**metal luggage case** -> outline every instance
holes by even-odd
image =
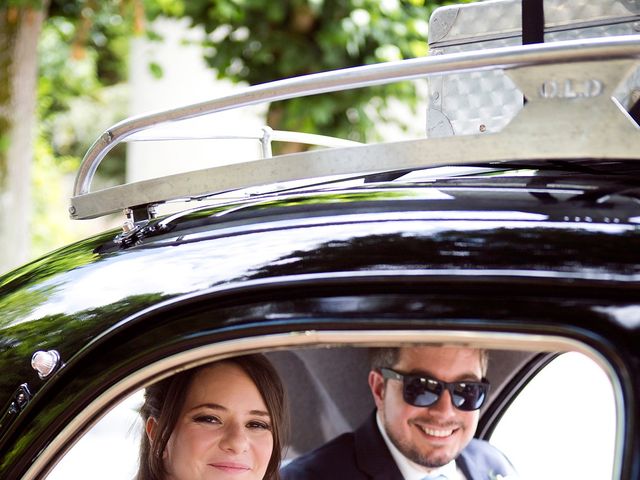
[[[502,70],[434,76],[429,79],[429,102],[427,114],[427,137],[497,132],[507,125],[523,105],[523,95]],[[476,3],[440,7],[433,12],[429,22],[429,39],[430,55],[521,45],[521,0],[489,0]],[[636,34],[640,33],[640,0],[544,0],[545,31],[544,38],[546,42]],[[628,110],[640,97],[640,71],[636,71],[616,92],[615,98]]]

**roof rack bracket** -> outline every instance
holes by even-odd
[[[630,134],[637,134],[637,125],[631,118],[629,113],[614,97],[615,90],[628,79],[635,70],[640,67],[640,62],[636,59],[620,59],[605,61],[570,62],[562,64],[530,65],[504,70],[524,94],[526,104],[504,129],[504,133],[522,135],[534,133],[542,140],[545,134],[554,135],[558,134],[558,129],[567,136],[567,141],[579,141],[578,136],[589,136],[591,141],[596,137],[607,143],[625,142]]]

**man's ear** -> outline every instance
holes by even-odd
[[[381,373],[375,370],[370,370],[368,377],[368,381],[375,403],[378,410],[382,410],[383,403],[385,390],[385,382],[383,377]]]
[[[145,431],[149,440],[152,445],[154,441],[156,434],[157,422],[155,418],[154,417],[150,417],[146,420],[145,427]]]

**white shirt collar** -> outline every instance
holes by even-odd
[[[401,453],[389,438],[383,426],[378,413],[376,413],[376,423],[385,443],[391,454],[402,475],[405,480],[419,480],[423,479],[425,475],[435,475],[440,474],[445,475],[448,480],[464,480],[465,478],[461,471],[457,468],[455,459],[443,466],[438,468],[432,469],[422,466],[410,460]]]

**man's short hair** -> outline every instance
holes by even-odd
[[[371,370],[378,370],[382,368],[392,368],[398,361],[400,351],[400,347],[376,347],[369,349],[369,358]]]
[[[369,349],[370,370],[378,370],[381,368],[392,368],[398,361],[400,354],[400,349],[403,347],[375,347]],[[487,372],[489,359],[489,351],[485,349],[478,349],[480,354],[480,363],[482,375],[484,378]]]

